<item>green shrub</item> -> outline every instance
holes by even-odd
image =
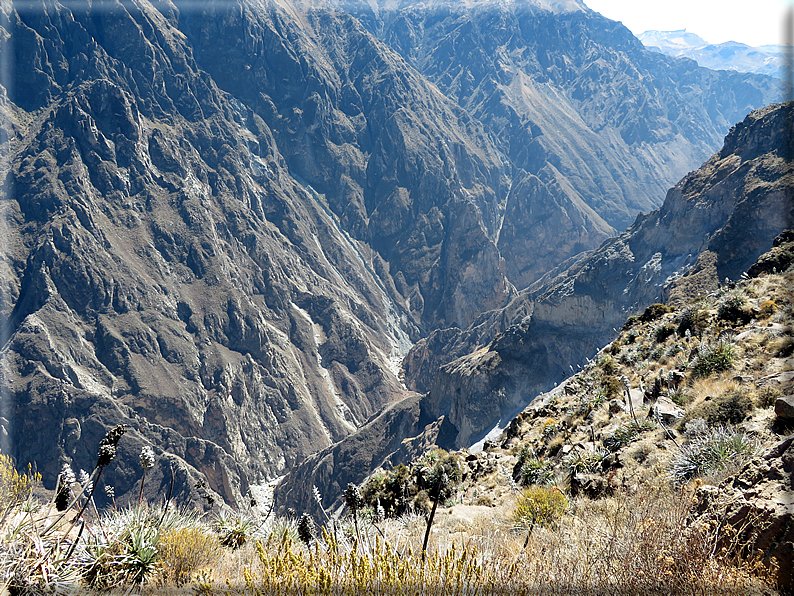
[[[693,395],[684,389],[680,388],[675,388],[677,389],[667,391],[667,397],[671,399],[671,401],[680,407],[685,407],[693,400]]]
[[[666,322],[658,325],[654,328],[652,333],[655,343],[661,343],[665,341],[665,340],[676,332],[676,326],[671,323]]]
[[[624,365],[629,366],[634,364],[640,361],[642,357],[639,352],[635,349],[629,349],[622,353],[619,358],[619,362]]]
[[[698,377],[707,377],[713,374],[725,371],[730,369],[733,363],[735,356],[735,350],[732,345],[724,341],[720,341],[714,346],[702,344],[699,348],[697,355],[690,364],[688,368],[692,371],[693,376]]]
[[[643,322],[648,322],[653,321],[658,319],[664,315],[672,311],[670,307],[660,303],[656,303],[647,307],[642,315],[641,314],[640,320]]]
[[[737,424],[743,421],[748,414],[754,409],[754,403],[752,398],[748,395],[738,390],[732,390],[720,398],[706,405],[707,420],[711,425],[728,424]]]
[[[604,355],[600,360],[598,364],[604,373],[608,375],[614,375],[618,370],[618,366],[612,357],[608,355]]]
[[[747,305],[747,301],[744,295],[734,290],[724,298],[719,304],[717,314],[718,318],[735,324],[739,323],[744,324],[750,321],[753,317],[753,312]]]
[[[770,386],[766,386],[759,390],[757,398],[759,407],[766,408],[773,407],[777,399],[783,396],[783,393],[777,388]]]
[[[255,523],[241,514],[237,513],[231,513],[225,510],[221,510],[217,515],[215,519],[215,530],[222,545],[233,548],[238,548],[244,544],[251,536],[255,528]]]
[[[648,430],[655,428],[655,424],[650,419],[643,419],[636,422],[632,420],[621,425],[610,435],[603,440],[604,447],[610,451],[614,452],[631,443],[637,439],[640,434]]]
[[[368,506],[375,508],[379,504],[383,507],[388,517],[399,517],[408,511],[411,499],[418,493],[415,482],[411,480],[411,471],[402,463],[388,471],[374,475],[364,486],[362,490],[362,495]]]
[[[554,437],[559,431],[559,424],[557,420],[553,419],[548,419],[544,424],[542,432],[543,437],[547,439]]]
[[[694,336],[700,336],[704,330],[709,326],[709,317],[708,312],[701,304],[697,303],[686,307],[681,314],[677,330],[680,336],[684,336],[688,330]]]
[[[601,387],[604,393],[604,397],[607,401],[613,399],[619,395],[623,387],[619,379],[613,376],[602,378]]]
[[[630,329],[640,321],[639,317],[635,315],[631,315],[633,316],[628,317],[622,328],[623,331]]]
[[[533,458],[525,460],[520,469],[520,477],[522,484],[526,486],[537,485],[545,485],[550,483],[553,478],[553,471],[552,466],[549,462]]]
[[[574,474],[592,473],[598,471],[604,459],[609,455],[609,451],[603,450],[594,451],[577,449],[563,459],[562,465],[569,473]]]
[[[364,485],[361,491],[365,504],[374,509],[380,506],[388,517],[398,517],[412,510],[423,510],[428,505],[428,496],[432,499],[440,482],[442,489],[440,499],[442,503],[454,494],[462,476],[462,462],[460,456],[448,453],[442,449],[437,449],[427,453],[409,467],[401,464],[389,471],[373,475]]]
[[[534,486],[527,489],[518,496],[514,518],[516,522],[525,527],[531,528],[535,525],[548,525],[561,518],[568,508],[568,500],[562,492],[555,487]]]
[[[87,541],[79,557],[80,566],[85,570],[84,579],[92,588],[107,589],[120,585],[140,585],[149,583],[161,575],[163,562],[160,550],[160,538],[168,533],[183,528],[194,528],[200,526],[197,513],[187,513],[171,509],[151,508],[145,505],[110,512],[104,517],[103,530]]]

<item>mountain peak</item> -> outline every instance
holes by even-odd
[[[708,46],[708,42],[696,34],[689,32],[685,29],[671,31],[649,30],[637,35],[646,47],[654,47],[686,50]]]

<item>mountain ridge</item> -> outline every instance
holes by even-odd
[[[174,499],[201,504],[200,482],[218,502],[241,503],[251,483],[282,474],[313,453],[337,445],[367,423],[394,421],[411,434],[433,422],[443,434],[451,428],[436,419],[394,371],[408,347],[430,332],[480,324],[504,306],[547,267],[611,234],[585,207],[542,147],[531,155],[540,174],[520,175],[491,129],[348,14],[328,8],[302,11],[289,2],[47,2],[1,6],[0,61],[3,65],[2,124],[2,293],[3,341],[1,381],[2,448],[19,462],[38,461],[47,488],[53,488],[64,464],[91,470],[94,445],[119,422],[130,425],[116,464],[103,475],[122,503],[134,500],[140,472],[134,464],[142,446],[152,446],[159,458],[146,489],[156,494],[175,476]],[[773,90],[765,78],[698,72],[715,98],[714,117],[680,130],[684,159],[690,159],[703,138],[716,136],[731,113],[749,102],[763,103]],[[545,232],[565,249],[534,270],[516,257],[533,246],[509,248],[542,217],[558,218]],[[543,60],[528,76],[565,82],[567,52],[584,62],[580,48],[562,44],[534,54]],[[533,219],[503,225],[505,213],[520,214],[533,204]],[[558,147],[566,139],[549,128],[540,137]],[[609,80],[594,76],[589,84],[607,94]],[[532,136],[533,126],[519,117],[515,129]],[[506,310],[497,325],[509,325],[513,310]],[[588,33],[587,19],[578,22],[581,39]],[[482,83],[496,80],[485,69]]]
[[[685,29],[676,31],[664,31],[650,30],[637,35],[646,47],[674,57],[685,57],[695,60],[702,66],[717,70],[732,70],[766,75],[784,79],[783,46],[769,46],[753,47],[743,43],[733,41],[711,44],[693,33],[688,33]]]
[[[548,248],[531,240],[534,230],[544,228],[543,212],[514,219],[515,232],[498,246],[506,259],[511,280],[520,290],[566,258],[593,247],[630,224],[636,212],[652,210],[670,186],[719,148],[723,134],[712,136],[703,126],[714,115],[700,103],[704,86],[713,86],[717,101],[734,106],[720,126],[725,130],[749,111],[741,77],[736,73],[713,73],[648,52],[625,27],[583,7],[573,12],[552,13],[535,3],[506,3],[465,6],[402,3],[399,10],[386,2],[375,11],[369,3],[344,4],[368,29],[485,125],[498,147],[514,162],[521,190],[522,170],[543,182],[513,195],[513,210],[551,198],[559,205],[560,224],[578,240],[567,245],[554,243],[554,255],[542,255]],[[509,243],[519,235],[527,245],[517,249]],[[623,90],[619,94],[606,90],[605,79]],[[681,82],[669,87],[669,76]],[[769,79],[769,92],[777,86]]]

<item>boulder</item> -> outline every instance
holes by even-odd
[[[592,499],[596,499],[608,495],[612,488],[607,478],[599,474],[576,474],[571,478],[570,491],[572,496],[582,495]]]
[[[664,424],[669,425],[684,416],[685,412],[682,408],[678,407],[673,401],[665,397],[660,397],[657,402],[649,409],[648,418],[653,418],[661,420]]]
[[[775,414],[780,418],[786,420],[794,420],[794,395],[789,395],[777,399],[775,403]]]

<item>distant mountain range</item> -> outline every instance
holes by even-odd
[[[784,75],[784,47],[779,45],[768,45],[756,47],[733,41],[716,44],[710,44],[699,36],[684,30],[668,31],[649,30],[637,36],[647,48],[675,57],[685,57],[693,59],[701,66],[715,70],[727,70],[768,75],[783,79]]]

